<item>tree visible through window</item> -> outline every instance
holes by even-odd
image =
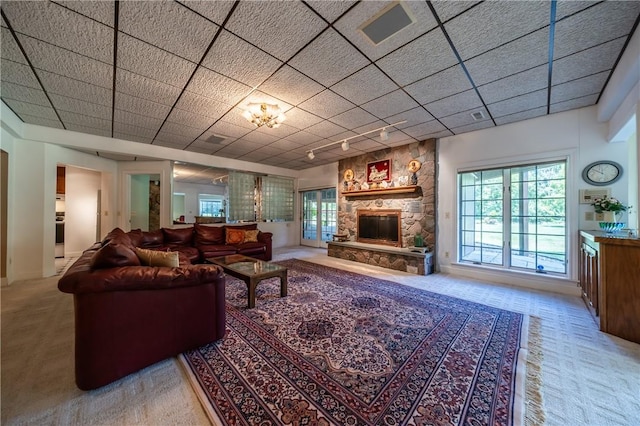
[[[460,197],[459,256],[461,261],[466,262],[565,274],[567,257],[566,236],[566,162],[558,162],[516,166],[510,168],[472,171],[459,174]]]

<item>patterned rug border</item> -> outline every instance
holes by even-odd
[[[527,314],[519,313],[523,318],[521,333],[521,346],[518,352],[516,364],[515,392],[513,412],[514,425],[537,426],[545,423],[546,418],[544,410],[544,404],[541,390],[542,384],[541,367],[543,359],[541,340],[541,318]],[[213,408],[206,393],[192,369],[184,354],[180,354],[177,358],[205,412],[213,425],[223,425],[224,423],[219,417]],[[489,306],[484,304],[413,287],[393,281],[386,280],[376,277],[376,279],[390,285],[402,285],[402,291],[430,294],[478,305]],[[354,272],[293,258],[273,263],[284,263],[297,262],[314,266],[319,266],[352,276],[364,275]]]

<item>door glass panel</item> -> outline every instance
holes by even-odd
[[[321,241],[331,241],[337,229],[337,215],[336,192],[335,188],[321,190],[321,215],[322,219],[321,230],[322,228],[321,237]]]
[[[303,210],[302,233],[303,240],[317,240],[317,221],[318,223],[317,195],[317,191],[308,191],[303,193]]]

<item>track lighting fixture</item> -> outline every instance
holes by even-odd
[[[350,146],[348,141],[346,140],[343,141],[341,146],[343,151],[347,151],[348,150]]]
[[[381,141],[387,141],[389,138],[388,131],[387,133],[386,128],[383,128],[381,132],[380,133],[380,137]]]
[[[307,155],[310,160],[313,160],[315,157],[314,153],[312,152],[314,151],[308,151],[308,154]]]

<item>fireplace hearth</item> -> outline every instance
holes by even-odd
[[[356,241],[364,243],[387,245],[397,247],[402,247],[401,214],[401,210],[380,209],[380,210],[359,209],[357,212],[357,228]]]

